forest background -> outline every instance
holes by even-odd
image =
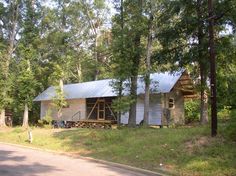
[[[149,95],[149,73],[160,71],[172,71],[187,68],[190,73],[199,95],[199,101],[189,101],[186,105],[186,121],[199,121],[204,124],[208,122],[209,110],[208,106],[210,94],[209,89],[209,65],[208,42],[209,38],[208,27],[209,18],[214,18],[216,59],[217,65],[217,88],[218,110],[220,118],[229,118],[231,113],[236,107],[236,38],[235,34],[236,14],[236,2],[232,0],[214,1],[214,17],[208,17],[207,2],[202,0],[150,0],[144,1],[120,0],[109,1],[101,0],[53,0],[49,1],[37,0],[0,0],[0,126],[5,126],[5,113],[8,109],[13,112],[13,121],[15,125],[28,125],[28,117],[31,124],[37,123],[39,116],[39,104],[32,101],[37,95],[51,85],[59,86],[61,81],[65,84],[96,80],[108,78],[116,78],[117,82],[113,83],[114,89],[119,93],[119,97],[114,106],[118,112],[128,108],[130,112],[129,125],[134,127],[136,115],[135,108],[137,75],[142,75],[146,85],[145,95]],[[125,98],[122,94],[122,82],[128,79],[130,80],[130,96]],[[146,112],[143,119],[146,120],[148,116]],[[64,104],[59,102],[59,106]]]

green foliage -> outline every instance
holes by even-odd
[[[39,116],[35,113],[39,105],[32,104],[32,99],[38,94],[53,84],[58,85],[56,81],[61,78],[66,83],[89,81],[95,78],[103,78],[112,77],[118,80],[114,90],[123,96],[121,85],[130,78],[134,78],[139,72],[145,73],[144,67],[146,40],[148,32],[148,17],[150,13],[149,5],[152,6],[154,18],[153,22],[154,26],[153,33],[154,41],[152,61],[152,70],[162,70],[161,64],[169,63],[164,69],[169,69],[187,65],[193,72],[195,78],[199,76],[198,71],[199,66],[196,62],[203,63],[205,74],[208,69],[207,53],[208,47],[207,2],[202,0],[198,1],[189,0],[165,1],[159,1],[151,0],[143,1],[123,0],[123,15],[120,11],[120,1],[115,4],[119,12],[113,15],[111,31],[107,6],[107,2],[103,0],[76,1],[68,0],[59,1],[53,0],[53,6],[48,6],[40,0],[6,1],[0,1],[0,109],[7,108],[14,110],[14,122],[20,122],[23,105],[25,102],[35,111],[30,113],[30,119],[34,119]],[[235,23],[236,19],[235,12],[235,1],[215,1],[216,17],[222,12],[223,16],[218,19],[215,26],[216,35],[217,71],[217,79],[218,105],[221,110],[225,105],[235,108],[236,96],[235,90],[236,84],[235,53]],[[128,98],[122,98],[113,105],[119,110],[127,111],[129,105],[135,101]],[[234,34],[220,35],[228,26],[232,27]],[[202,27],[203,36],[201,42],[198,39],[198,27]],[[57,99],[63,99],[64,95],[60,91]],[[64,102],[58,100],[58,106],[62,107]],[[199,6],[202,14],[196,14]],[[196,118],[196,114],[190,116]],[[201,1],[200,6],[196,3]]]
[[[12,94],[12,90],[13,78],[11,77],[9,77],[6,79],[2,77],[1,76],[1,72],[0,75],[0,98],[1,96],[0,101],[0,109],[5,108],[10,106],[8,105],[11,105],[13,101]]]
[[[15,133],[21,133],[25,131],[22,127],[15,127],[12,132]]]
[[[46,112],[45,118],[44,116],[43,119],[44,120],[46,124],[52,125],[52,118],[51,113],[52,113],[50,109]]]
[[[198,122],[200,118],[200,110],[199,101],[193,100],[188,100],[190,101],[186,101],[184,105],[185,107],[185,123],[187,123]]]
[[[133,99],[129,96],[126,96],[118,98],[114,100],[113,99],[112,106],[112,107],[115,111],[116,112],[118,113],[119,112],[123,113],[121,114],[128,112],[130,108],[130,106],[133,102],[134,103],[135,100]]]
[[[231,140],[236,141],[236,111],[235,109],[231,111],[230,115],[230,119],[228,124],[225,130],[226,136]]]
[[[220,119],[225,120],[230,119],[231,113],[231,107],[229,107],[225,106],[223,109],[219,109],[221,110],[217,113],[218,119]]]
[[[50,75],[49,82],[51,85],[57,86],[59,85],[59,81],[63,79],[65,76],[63,68],[58,64],[54,64],[52,68],[53,70],[52,74]]]
[[[24,105],[27,103],[30,109],[32,106],[33,100],[37,93],[36,91],[38,86],[40,86],[40,83],[36,80],[34,75],[31,69],[30,62],[26,60],[22,60],[20,64],[18,66],[18,70],[19,70],[17,79],[16,80],[15,88],[16,92],[16,97],[17,95],[19,105],[21,105],[22,109]]]
[[[54,86],[56,94],[53,98],[53,104],[59,112],[63,107],[67,105],[67,103],[65,99],[65,95],[63,91],[60,86]]]
[[[112,34],[112,42],[111,47],[112,55],[111,64],[113,71],[113,76],[116,80],[112,85],[118,95],[118,99],[115,103],[114,107],[118,111],[124,112],[130,109],[130,112],[136,112],[136,107],[135,105],[137,97],[137,78],[142,58],[144,55],[144,45],[141,38],[147,35],[147,17],[144,13],[144,4],[146,4],[141,1],[137,1],[127,0],[120,3],[122,4],[117,4],[117,10],[119,13],[115,15],[113,19]],[[136,117],[133,113],[129,113],[129,126],[135,126]],[[124,93],[125,88],[127,93],[130,97],[128,98],[122,98]],[[131,83],[127,86],[123,84],[128,81]],[[127,99],[124,102],[123,99]]]
[[[218,81],[217,87],[218,105],[219,109],[223,109],[225,106],[229,106],[234,109],[236,108],[236,88],[235,90],[236,84],[236,49],[235,45],[231,45],[228,43],[233,43],[232,38],[232,36],[225,37],[225,40],[220,43],[218,43],[218,60],[217,79],[217,83]],[[223,47],[227,45],[229,47]]]
[[[37,124],[38,124],[39,127],[50,128],[52,128],[52,122],[53,120],[51,116],[51,110],[49,109],[46,113],[46,115],[42,118],[44,119],[39,119]]]

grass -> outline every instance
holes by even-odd
[[[92,129],[45,129],[33,128],[33,135],[34,139],[32,144],[27,143],[27,131],[20,128],[6,129],[0,131],[0,141],[20,144],[58,151],[67,152],[84,156],[88,156],[96,158],[130,165],[155,171],[162,169],[166,170],[172,174],[179,175],[232,175],[236,173],[236,143],[225,139],[221,136],[214,138],[209,137],[210,128],[206,126],[201,127],[187,127],[155,129],[153,128],[143,128],[131,129],[125,128],[112,130]],[[225,131],[221,130],[222,134]]]

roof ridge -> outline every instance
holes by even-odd
[[[105,79],[93,81],[84,82],[78,83],[66,84],[64,85],[64,89],[67,94],[66,95],[66,99],[85,98],[100,97],[104,97],[117,96],[111,84],[108,84],[109,81],[115,80],[114,78],[112,79]],[[157,72],[151,73],[152,81],[153,79],[153,85],[152,85],[154,92],[152,93],[168,92],[172,89],[175,84],[180,77],[182,75],[183,71],[175,71],[173,72],[167,71],[163,72]],[[42,101],[51,100],[54,95],[55,97],[55,91],[53,86],[51,86],[48,88],[40,94],[33,100],[36,101]],[[144,87],[144,83],[142,80],[142,75],[139,75],[138,80],[137,94],[141,94],[145,91],[143,89]],[[158,84],[154,83],[154,82],[158,82]]]
[[[113,80],[111,79],[103,79],[101,80],[96,80],[92,81],[80,82],[76,83],[64,84],[64,86],[72,85],[81,84],[89,83],[96,82],[104,81],[109,80]],[[50,85],[50,87],[51,87],[51,86]]]

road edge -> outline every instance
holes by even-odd
[[[161,169],[157,172],[152,171],[127,165],[119,163],[112,162],[99,159],[96,159],[91,157],[87,157],[76,154],[69,153],[57,151],[46,149],[45,149],[34,147],[23,145],[13,143],[3,142],[0,141],[0,144],[13,146],[35,150],[42,151],[55,154],[67,156],[69,157],[82,159],[92,161],[97,163],[106,164],[114,167],[126,169],[132,171],[138,172],[143,174],[147,174],[147,176],[167,176],[170,175],[166,172],[168,171],[161,170]]]

